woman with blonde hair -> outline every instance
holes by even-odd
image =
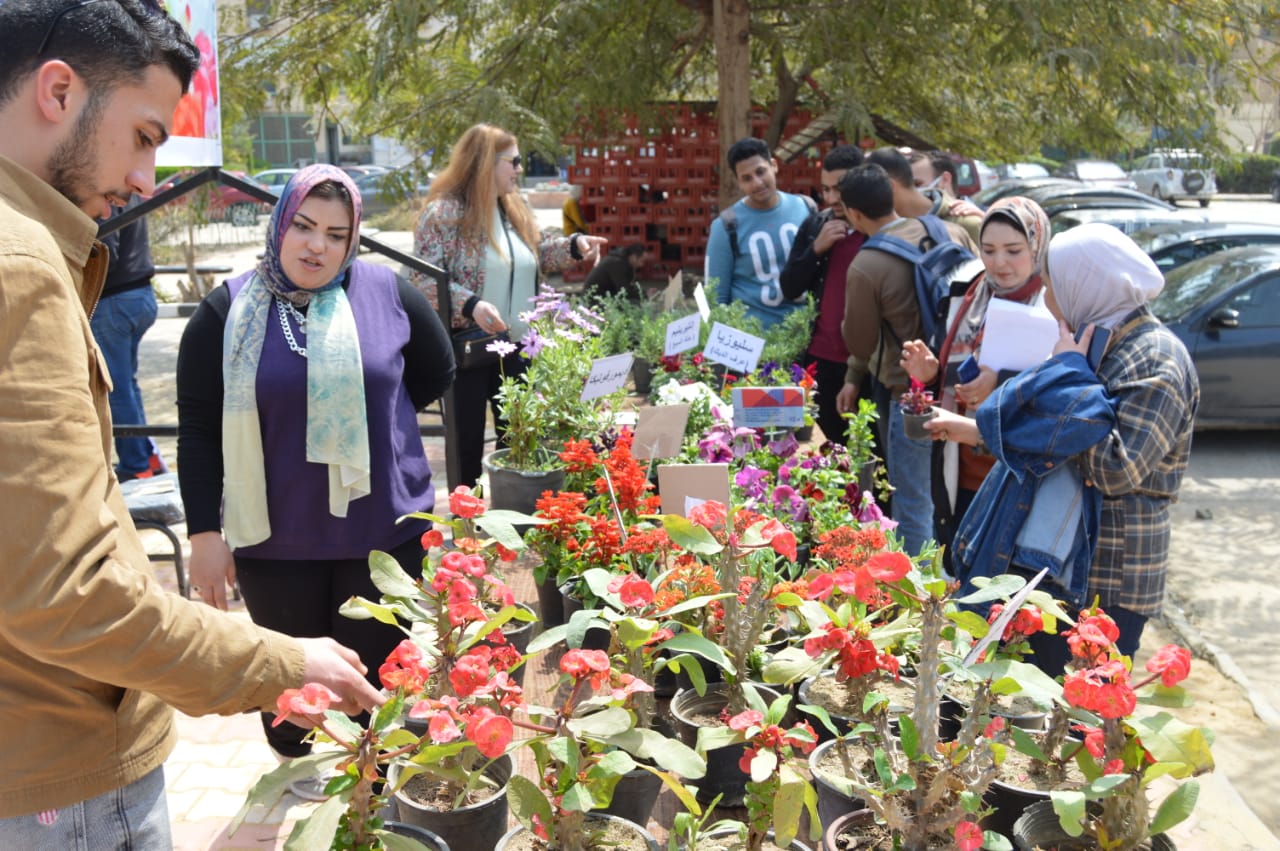
[[[484,334],[508,333],[512,340],[519,341],[528,329],[519,314],[532,308],[540,275],[562,270],[578,260],[596,260],[607,239],[580,234],[560,238],[541,234],[532,212],[518,192],[522,162],[517,137],[497,127],[481,123],[468,129],[454,145],[447,167],[433,181],[424,212],[415,231],[415,252],[421,259],[446,270],[450,300],[441,306],[435,278],[415,273],[412,280],[456,330],[473,328]],[[461,483],[474,486],[481,472],[484,443],[486,404],[492,408],[500,440],[505,430],[495,402],[502,375],[521,374],[525,365],[517,353],[496,362],[467,370],[462,363],[454,385],[453,412],[458,428]]]

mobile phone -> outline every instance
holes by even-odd
[[[961,363],[957,369],[957,374],[958,382],[962,384],[966,384],[976,379],[980,373],[980,367],[975,357],[971,354]]]
[[[1096,372],[1106,351],[1111,334],[1111,330],[1097,325],[1093,325],[1093,336],[1086,357],[1090,368]],[[1075,335],[1076,342],[1081,341],[1088,324],[1078,329]]]

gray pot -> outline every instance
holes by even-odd
[[[1027,808],[1014,824],[1012,839],[1016,848],[1022,851],[1032,851],[1043,848],[1054,848],[1082,850],[1097,847],[1087,839],[1073,838],[1063,829],[1051,801],[1042,801]],[[1151,837],[1151,851],[1176,851],[1176,846],[1166,834],[1158,834]]]
[[[588,820],[608,820],[624,824],[634,830],[637,836],[641,837],[650,851],[662,851],[655,837],[640,825],[616,816],[593,812],[587,815]],[[509,831],[498,840],[497,844],[492,846],[492,851],[505,851],[510,843],[518,836],[526,832],[526,828],[521,825]]]
[[[808,762],[813,784],[817,793],[819,819],[824,828],[832,825],[839,817],[865,808],[864,802],[859,798],[846,794],[827,778],[826,774],[817,768],[825,755],[837,745],[837,741],[833,739],[822,743],[809,754]]]
[[[430,851],[451,851],[450,847],[442,838],[425,828],[401,822],[390,821],[385,823],[384,829],[392,834],[413,839],[421,844]]]
[[[706,753],[707,767],[706,775],[697,785],[697,800],[707,804],[718,795],[723,795],[720,807],[740,807],[745,798],[745,785],[750,777],[739,768],[739,761],[746,749],[745,743],[712,749]],[[703,714],[716,714],[728,704],[728,685],[724,683],[708,684],[705,694],[700,696],[692,689],[682,689],[671,699],[670,710],[677,732],[684,743],[696,748],[698,726],[693,716]],[[780,696],[773,689],[760,685],[755,685],[768,704]]]
[[[564,469],[544,471],[531,471],[515,470],[502,465],[509,451],[508,449],[499,449],[484,457],[483,463],[489,482],[488,494],[492,508],[505,509],[531,514],[535,512],[537,501],[545,490],[557,491],[563,488],[565,477]]]

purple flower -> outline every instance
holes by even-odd
[[[743,489],[745,495],[750,499],[757,500],[764,498],[767,489],[768,471],[752,466],[747,466],[735,474],[735,484]]]
[[[882,530],[888,531],[899,526],[898,522],[885,517],[875,500],[873,495],[869,492],[865,492],[862,496],[862,503],[854,515],[860,524],[869,525],[877,522]]]
[[[781,484],[774,488],[771,498],[774,509],[778,511],[787,511],[795,522],[805,522],[808,517],[808,506],[804,498],[789,485]]]
[[[742,458],[759,448],[759,439],[755,430],[748,428],[735,428],[733,432],[732,450],[734,458]]]
[[[799,444],[792,432],[788,431],[783,437],[771,441],[768,445],[769,450],[774,454],[780,457],[788,458],[794,455],[799,449]]]
[[[531,359],[535,357],[541,352],[547,342],[540,336],[536,330],[531,327],[521,341],[522,355]]]
[[[734,454],[729,445],[729,438],[727,426],[717,425],[708,430],[699,441],[699,457],[704,461],[710,463],[726,463],[733,460]]]

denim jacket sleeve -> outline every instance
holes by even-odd
[[[1110,433],[1116,421],[1114,405],[1101,382],[1089,367],[1084,355],[1064,352],[1000,385],[977,412],[977,422],[984,441],[997,459],[1007,465],[1015,477],[1046,475],[1056,465],[1093,447]]]

